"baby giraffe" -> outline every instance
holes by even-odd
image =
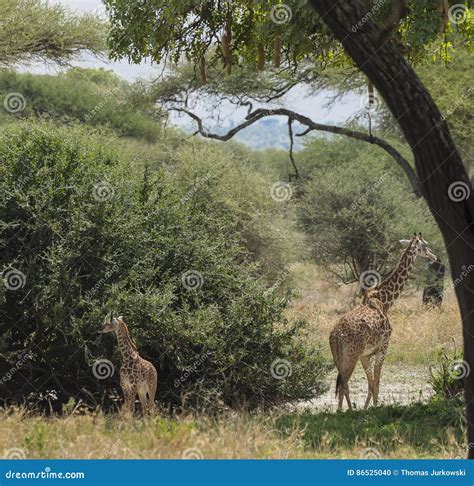
[[[115,332],[117,338],[119,350],[121,354],[122,360],[120,372],[120,383],[124,396],[124,402],[121,412],[127,414],[132,414],[134,410],[134,404],[137,394],[138,394],[144,415],[151,413],[154,407],[154,400],[157,387],[157,372],[154,366],[148,361],[141,358],[135,345],[130,336],[127,326],[122,317],[114,318],[110,314],[105,321],[101,333]]]

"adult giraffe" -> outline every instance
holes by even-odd
[[[348,383],[359,359],[366,373],[368,384],[368,393],[365,405],[366,409],[372,400],[377,406],[382,366],[388,346],[392,328],[387,316],[388,311],[400,294],[413,269],[416,257],[420,256],[436,262],[436,257],[420,233],[419,237],[415,234],[411,240],[399,240],[402,244],[407,246],[394,270],[374,289],[367,290],[363,303],[346,313],[338,322],[330,333],[329,341],[334,362],[338,371],[336,386],[336,394],[338,398],[338,409],[342,408],[343,399],[345,396],[349,409],[353,408],[350,400]]]

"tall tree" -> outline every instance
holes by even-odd
[[[470,182],[458,151],[453,142],[446,122],[429,93],[394,44],[385,37],[383,28],[368,19],[362,27],[354,33],[352,28],[366,16],[366,11],[359,0],[310,0],[313,7],[321,16],[358,66],[374,84],[383,97],[399,125],[414,154],[416,169],[424,195],[443,236],[449,257],[453,280],[474,260],[474,199]],[[463,283],[455,287],[462,318],[465,358],[471,370],[474,370],[474,275],[468,273]],[[474,371],[466,377],[465,391],[467,407],[468,443],[474,443]],[[474,450],[469,447],[469,458],[474,458]]]
[[[330,66],[355,66],[367,76],[370,86],[375,86],[400,126],[415,158],[416,170],[424,196],[443,235],[454,281],[472,261],[474,254],[474,199],[465,168],[453,142],[445,119],[411,66],[435,49],[444,58],[457,39],[462,39],[462,46],[473,49],[474,25],[467,1],[425,0],[395,0],[388,2],[373,0],[312,0],[308,3],[292,0],[278,4],[265,0],[215,0],[168,2],[157,0],[151,3],[105,0],[112,23],[110,46],[115,57],[126,57],[136,62],[149,55],[158,62],[171,57],[175,62],[185,57],[197,64],[207,50],[212,62],[221,61],[228,72],[230,64],[237,62],[263,69],[262,58],[277,57],[280,68],[294,71],[313,65],[320,69]],[[474,274],[468,273],[455,288],[462,317],[466,360],[474,371]],[[469,443],[474,443],[474,377],[471,373],[466,380],[466,391]],[[211,48],[221,42],[224,31],[230,41],[223,49]],[[474,448],[468,454],[474,458]]]

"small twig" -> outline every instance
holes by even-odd
[[[298,168],[297,168],[294,157],[293,152],[294,142],[293,131],[292,127],[293,119],[289,117],[288,118],[288,131],[290,140],[289,157],[291,162],[294,169],[294,174],[289,174],[289,181],[290,183],[293,179],[297,180],[299,176]]]

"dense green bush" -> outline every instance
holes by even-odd
[[[361,143],[343,140],[329,142],[316,140],[304,150],[301,157],[304,179],[301,184],[300,211],[300,221],[311,242],[311,251],[317,262],[339,275],[342,280],[351,281],[358,278],[361,272],[370,269],[384,273],[392,268],[402,251],[399,240],[410,237],[415,232],[421,231],[435,253],[442,257],[442,241],[425,201],[410,194],[407,182],[396,168],[392,159]],[[314,165],[308,164],[311,159]]]
[[[181,186],[183,190],[193,192],[197,187],[204,191],[204,198],[210,198],[207,192],[212,193],[212,198],[217,209],[233,215],[234,233],[245,250],[249,259],[259,264],[270,285],[288,279],[287,270],[288,264],[299,259],[300,255],[301,237],[296,230],[295,213],[290,201],[277,201],[272,198],[272,186],[280,180],[272,174],[263,175],[255,169],[255,152],[238,145],[230,144],[225,146],[217,143],[203,143],[196,140],[181,144],[173,150],[173,161],[169,162],[166,166],[175,184]],[[206,187],[201,187],[204,181]]]
[[[325,366],[317,352],[305,349],[296,338],[298,328],[289,326],[282,315],[290,295],[285,291],[276,292],[270,287],[262,269],[243,244],[245,233],[239,208],[232,205],[232,190],[225,180],[225,174],[211,171],[217,156],[212,146],[199,148],[194,171],[185,148],[168,165],[151,169],[146,159],[119,157],[111,147],[116,141],[72,127],[64,129],[47,124],[24,124],[4,129],[0,136],[0,222],[2,226],[1,263],[5,284],[0,293],[0,372],[9,378],[1,382],[0,397],[21,400],[34,391],[36,397],[54,390],[60,404],[73,397],[96,403],[118,383],[118,357],[114,336],[97,334],[107,310],[123,315],[143,356],[155,363],[159,377],[158,397],[166,402],[206,407],[218,404],[256,406],[309,398],[321,392]],[[111,379],[99,380],[92,373],[97,359],[111,359],[117,368]],[[204,176],[205,160],[209,160],[209,174]],[[250,208],[254,194],[245,196]],[[285,379],[278,379],[278,373],[288,375]]]

